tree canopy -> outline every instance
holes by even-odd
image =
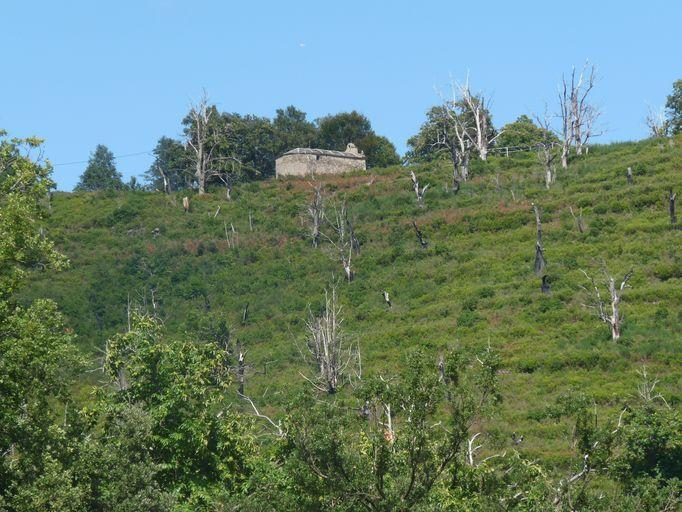
[[[682,79],[674,81],[673,90],[667,98],[666,105],[665,104],[667,117],[670,125],[670,130],[672,134],[682,133]]]
[[[533,147],[541,143],[552,142],[560,142],[555,134],[539,127],[535,123],[531,118],[525,115],[521,115],[514,121],[503,126],[501,130],[502,132],[495,143],[500,147],[519,148],[528,148]]]
[[[121,173],[118,172],[115,165],[115,158],[112,152],[104,145],[99,144],[89,158],[88,164],[77,185],[75,190],[84,191],[111,190],[118,190],[124,187]]]
[[[372,128],[370,120],[362,114],[355,111],[326,116],[317,120],[318,130],[316,146],[323,149],[330,149],[344,152],[348,143],[354,143],[365,155],[368,168],[394,165],[400,162],[400,158],[396,151],[395,147],[387,138],[377,135]]]
[[[368,167],[382,167],[399,164],[400,158],[394,145],[385,137],[375,133],[368,118],[357,111],[347,112],[325,116],[312,122],[307,119],[306,113],[291,105],[277,110],[274,118],[220,112],[215,105],[208,105],[209,122],[206,135],[210,141],[213,177],[220,176],[228,177],[234,183],[274,176],[276,158],[288,150],[299,147],[314,147],[344,151],[348,142],[353,142],[366,156]],[[196,120],[189,115],[182,120],[185,141],[164,137],[160,138],[153,152],[155,159],[145,176],[152,187],[158,190],[164,190],[164,174],[170,190],[192,187],[194,183],[193,153],[191,147],[196,137]]]

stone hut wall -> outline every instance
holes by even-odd
[[[367,165],[363,153],[358,153],[354,145],[350,144],[345,152],[303,148],[298,148],[282,155],[276,161],[276,176],[309,176],[315,174],[338,174],[355,170],[365,170]]]

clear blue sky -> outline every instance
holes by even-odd
[[[560,74],[588,58],[598,66],[601,79],[594,94],[603,109],[603,125],[608,131],[601,141],[636,139],[646,135],[643,123],[647,103],[662,105],[674,79],[682,78],[681,42],[682,2],[650,0],[646,2],[566,0],[571,10],[563,14],[555,1],[317,1],[210,1],[150,0],[124,1],[6,1],[1,9],[2,76],[0,80],[0,127],[17,136],[37,135],[46,138],[46,154],[54,164],[85,160],[98,143],[106,144],[117,156],[151,150],[161,135],[180,136],[180,122],[191,100],[199,98],[203,87],[222,110],[272,116],[277,108],[292,104],[306,111],[312,119],[324,114],[356,109],[368,115],[376,131],[389,137],[403,153],[406,139],[418,130],[427,108],[438,100],[433,87],[446,85],[450,76],[461,80],[469,70],[473,87],[493,95],[493,119],[497,127],[554,100]],[[71,190],[86,165],[57,166],[54,173],[60,189]],[[126,177],[144,173],[152,157],[142,155],[118,160],[117,165]]]

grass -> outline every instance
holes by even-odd
[[[570,388],[591,394],[606,411],[613,411],[636,391],[637,370],[643,366],[660,379],[660,390],[673,406],[681,398],[682,328],[682,231],[669,226],[666,190],[682,188],[682,138],[661,150],[654,141],[597,146],[558,175],[557,185],[548,191],[543,187],[541,170],[533,153],[473,163],[473,178],[454,196],[444,190],[450,172],[444,163],[413,168],[422,184],[430,183],[425,208],[418,208],[406,169],[397,167],[372,171],[373,183],[366,174],[320,177],[328,202],[345,197],[363,248],[355,261],[356,281],[342,282],[343,270],[328,243],[315,250],[306,238],[300,212],[313,193],[308,181],[293,178],[245,184],[235,191],[235,201],[226,202],[222,191],[191,199],[191,213],[183,214],[181,193],[171,196],[141,192],[82,194],[55,193],[48,234],[71,260],[71,268],[54,277],[36,275],[23,298],[54,297],[80,337],[82,348],[93,355],[110,335],[125,328],[127,302],[151,305],[151,292],[169,334],[192,333],[196,320],[210,311],[228,317],[234,334],[248,349],[248,358],[257,370],[269,361],[267,375],[254,372],[247,384],[250,393],[272,407],[281,406],[299,382],[302,365],[295,342],[303,340],[307,307],[320,308],[324,289],[338,280],[346,330],[361,346],[365,371],[392,372],[409,349],[420,346],[435,353],[448,346],[475,353],[489,344],[501,352],[505,367],[501,375],[505,401],[485,427],[490,443],[507,446],[511,431],[524,432],[523,453],[549,462],[566,460],[566,424],[536,419],[545,406]],[[632,267],[635,272],[622,303],[625,322],[621,343],[612,344],[608,327],[581,305],[587,300],[581,268],[597,275],[602,262],[619,277]],[[539,278],[533,273],[535,224],[530,202],[540,205],[551,294],[541,294]],[[410,224],[415,219],[430,243],[426,249],[420,248]],[[583,209],[586,231],[580,234],[568,208]],[[238,234],[237,248],[229,248],[224,227],[233,224]],[[624,172],[630,165],[634,170],[635,185],[627,185]],[[389,289],[394,308],[387,309],[380,292]],[[248,302],[251,317],[241,326],[241,313]],[[249,228],[249,211],[253,217],[253,232]]]

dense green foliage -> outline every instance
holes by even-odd
[[[667,122],[672,135],[682,133],[682,79],[673,82],[673,92],[667,97],[666,106]]]
[[[448,156],[448,152],[444,148],[443,139],[454,140],[455,134],[455,129],[452,116],[457,116],[461,121],[462,125],[469,127],[476,126],[473,114],[470,107],[462,100],[451,102],[431,107],[426,114],[426,120],[421,126],[419,132],[407,140],[408,150],[404,158],[406,162],[412,164],[428,162],[438,158]],[[486,121],[488,139],[492,140],[496,134],[491,115],[487,108],[483,108]],[[474,95],[471,100],[476,104],[480,105],[480,97]]]
[[[105,146],[100,144],[91,155],[87,166],[80,178],[79,182],[76,186],[76,190],[85,191],[110,190],[119,190],[123,188],[122,175],[116,170],[114,154]]]
[[[227,172],[235,183],[270,177],[275,174],[275,159],[288,150],[299,147],[315,147],[343,151],[350,141],[366,154],[368,167],[384,167],[397,164],[401,161],[393,144],[386,138],[375,133],[368,118],[356,111],[325,116],[313,122],[308,121],[305,113],[292,106],[277,110],[274,119],[258,116],[219,112],[215,105],[209,106],[210,118],[207,137],[211,140],[212,167]],[[194,183],[194,157],[190,144],[196,144],[194,119],[188,114],[182,121],[186,143],[167,137],[160,138],[154,151],[155,160],[145,175],[152,189],[164,190],[163,176],[165,175],[170,190],[190,189]]]
[[[558,142],[558,138],[553,133],[549,133],[535,124],[532,119],[525,115],[521,115],[513,122],[503,126],[500,134],[496,140],[497,146],[504,148],[525,148],[534,147],[541,143],[554,142]]]
[[[393,144],[387,138],[376,135],[372,128],[369,119],[356,111],[352,111],[323,117],[317,120],[318,130],[316,145],[322,148],[344,151],[348,143],[354,143],[359,149],[365,153],[368,168],[377,167],[385,167],[398,164],[400,159]]]
[[[39,141],[2,141],[0,157],[1,302],[0,379],[0,510],[301,510],[430,510],[675,510],[680,500],[680,336],[682,273],[678,252],[681,232],[668,223],[665,190],[680,188],[681,141],[661,147],[653,141],[590,148],[589,156],[574,160],[547,191],[534,153],[472,162],[472,177],[456,196],[440,187],[450,172],[440,161],[411,168],[429,188],[424,209],[417,206],[405,168],[396,167],[343,176],[318,177],[328,213],[320,248],[310,246],[304,211],[314,191],[304,180],[265,181],[237,186],[231,203],[220,193],[192,196],[190,212],[184,213],[178,196],[138,191],[55,194],[48,204],[49,167],[29,159],[21,145],[35,146]],[[336,282],[346,338],[362,351],[361,369],[344,375],[338,393],[326,397],[302,379],[307,309],[316,314],[329,282]],[[611,343],[608,328],[581,305],[590,301],[581,267],[596,275],[603,261],[613,274],[635,271],[621,303],[626,318],[620,343]],[[344,201],[361,247],[353,259],[355,279],[348,283],[333,278],[343,274],[330,223]],[[550,293],[543,293],[533,267],[536,228],[530,202],[540,205]],[[246,375],[245,391],[269,420],[238,396],[233,376],[241,367]],[[410,221],[415,220],[429,242],[421,248]],[[74,342],[93,360],[84,372]],[[584,230],[578,230],[569,209],[584,216]],[[644,365],[660,382],[637,376]],[[634,169],[634,184],[627,185],[624,169]],[[69,269],[49,241],[72,260]],[[383,300],[381,290],[390,291],[391,308]],[[246,367],[236,363],[245,352]]]
[[[153,152],[155,159],[152,165],[145,175],[152,189],[164,191],[164,183],[163,176],[165,175],[169,192],[191,187],[191,162],[185,146],[179,141],[165,136],[160,138]]]

